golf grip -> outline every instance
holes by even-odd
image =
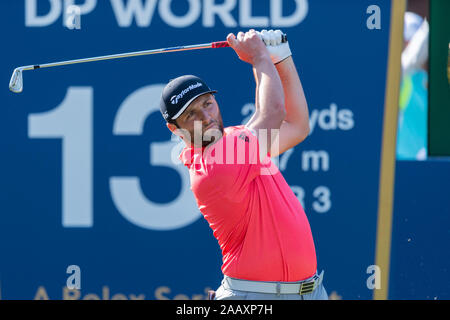
[[[211,47],[214,48],[220,48],[229,47],[229,45],[227,41],[219,41],[215,42],[212,42]],[[287,36],[288,35],[284,34],[282,36],[282,41],[283,43],[287,42]]]

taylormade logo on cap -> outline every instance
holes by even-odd
[[[175,95],[170,98],[171,103],[173,104],[177,104],[179,100],[183,98],[184,95],[190,91],[199,87],[202,86],[202,83],[197,82],[196,84],[193,84],[188,87],[180,92],[178,95]]]

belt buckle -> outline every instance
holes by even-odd
[[[313,292],[316,286],[316,276],[314,276],[314,278],[310,281],[302,282],[300,285],[299,291],[299,295],[309,294],[309,293]]]

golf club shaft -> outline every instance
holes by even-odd
[[[33,70],[37,69],[83,63],[123,58],[140,56],[163,53],[203,49],[212,48],[218,48],[229,47],[228,41],[218,41],[209,43],[192,45],[172,47],[158,49],[139,51],[119,54],[100,56],[95,57],[71,60],[50,63],[42,64],[30,65],[18,67],[14,70],[10,80],[9,86],[10,90],[17,93],[22,92],[23,88],[23,79],[22,72],[28,70]],[[283,43],[287,41],[287,37],[284,33],[281,39]]]
[[[43,64],[33,65],[21,67],[22,70],[32,70],[42,68],[61,66],[66,65],[83,63],[114,59],[147,55],[173,52],[193,50],[212,48],[216,48],[227,47],[230,45],[225,41],[220,41],[216,42],[202,44],[182,46],[173,47],[140,51],[118,54],[101,56],[57,62]]]

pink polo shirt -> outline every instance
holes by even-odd
[[[268,157],[261,163],[258,156],[258,139],[245,125],[225,128],[224,136],[214,144],[205,148],[185,148],[180,155],[180,159],[189,169],[192,190],[195,196],[199,209],[211,227],[222,251],[223,259],[222,272],[229,277],[260,281],[298,281],[311,277],[317,269],[315,249],[309,223],[302,206],[277,168]]]

